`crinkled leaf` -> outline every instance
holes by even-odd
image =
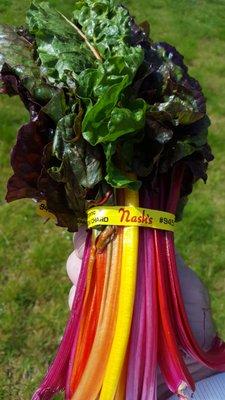
[[[202,115],[198,113],[197,104],[195,100],[191,96],[187,95],[178,97],[174,94],[168,97],[166,95],[164,98],[164,102],[160,103],[157,103],[150,107],[150,111],[155,119],[161,119],[161,116],[168,119],[169,122],[176,126],[180,124],[190,124],[198,120]]]
[[[207,143],[207,139],[208,133],[207,128],[200,130],[199,135],[193,135],[190,128],[190,133],[184,136],[180,135],[180,139],[175,142],[170,146],[164,150],[164,154],[162,154],[162,159],[160,163],[160,171],[165,172],[177,162],[190,156],[197,152],[195,151],[201,152],[205,147]],[[205,171],[203,171],[202,179],[204,179]],[[202,127],[206,124],[207,127],[207,122],[203,123]]]
[[[32,77],[39,77],[39,70],[33,59],[33,45],[17,33],[16,29],[13,28],[7,25],[0,25],[0,71],[5,63],[9,65],[14,73],[22,80],[26,78]]]
[[[74,89],[76,85],[77,76],[80,72],[94,64],[95,60],[93,55],[87,47],[84,41],[72,26],[55,10],[50,7],[47,2],[38,3],[34,1],[31,6],[27,14],[27,22],[30,31],[35,37],[39,59],[41,63],[41,72],[51,84],[55,84],[60,86],[65,85]]]
[[[100,99],[101,104],[96,104],[96,107],[92,107],[88,114],[86,114],[83,124],[83,135],[85,139],[89,141],[93,145],[99,143],[112,142],[124,135],[137,131],[143,128],[145,123],[145,117],[147,106],[145,102],[141,99],[135,100],[129,104],[129,108],[120,107],[116,107],[107,109],[108,103],[104,111],[102,102],[107,99],[107,94]],[[113,96],[112,91],[109,91],[108,96],[112,95]],[[95,131],[93,128],[93,123],[95,120]],[[86,118],[87,115],[89,116],[89,122]],[[99,123],[96,122],[99,120]]]
[[[130,32],[130,17],[128,11],[116,1],[108,0],[87,0],[85,1],[79,1],[75,3],[74,19],[82,28],[89,41],[97,48],[104,59],[109,58],[112,54],[125,56],[125,51],[130,49],[125,45],[129,38]]]
[[[57,124],[58,121],[64,116],[68,109],[68,105],[66,103],[65,95],[63,91],[61,89],[60,91],[56,91],[52,98],[50,100],[42,109],[43,112],[47,115]]]
[[[0,71],[4,76],[3,69],[5,65],[6,65],[10,74],[15,76],[20,79],[20,83],[31,93],[35,99],[42,101],[48,101],[51,97],[54,91],[53,89],[48,86],[45,82],[41,80],[39,67],[36,64],[34,60],[34,55],[33,44],[20,34],[18,33],[16,29],[6,25],[0,25]]]
[[[43,196],[38,189],[37,182],[42,170],[42,166],[41,162],[44,148],[48,142],[51,134],[52,126],[51,121],[44,115],[46,114],[39,113],[36,119],[21,127],[19,131],[16,144],[12,152],[11,158],[11,162],[14,173],[13,177],[9,179],[6,198],[8,202],[22,198],[34,198],[38,200]]]
[[[84,192],[80,191],[78,196],[76,196],[77,190],[76,183],[72,181],[73,177],[65,175],[69,169],[62,166],[58,169],[52,166],[55,162],[52,149],[52,143],[49,143],[44,149],[42,161],[42,171],[38,181],[38,186],[44,197],[47,203],[48,209],[56,216],[58,226],[67,227],[69,231],[76,231],[79,225],[84,223],[86,215],[85,214],[85,199]],[[75,184],[72,188],[71,184]]]
[[[127,187],[133,190],[138,190],[142,183],[133,178],[130,178],[129,175],[128,171],[124,171],[116,165],[119,165],[114,162],[113,156],[115,156],[116,150],[116,144],[114,143],[104,144],[104,148],[106,156],[106,172],[107,170],[106,180],[110,185],[114,187],[121,188]]]
[[[76,114],[70,114],[61,119],[58,124],[56,130],[53,147],[53,153],[62,163],[60,167],[54,168],[49,172],[54,175],[55,180],[61,179],[62,169],[64,170],[64,164],[66,163],[67,168],[70,169],[71,173],[75,178],[77,182],[75,187],[73,189],[75,193],[80,186],[82,192],[85,189],[91,189],[103,179],[101,161],[101,156],[96,148],[91,147],[82,137],[77,137],[74,129],[74,125],[76,117]]]
[[[166,66],[164,69],[165,73],[165,78],[169,71],[169,80],[167,77],[167,84],[165,84],[166,91],[169,90],[173,90],[179,96],[180,93],[185,93],[192,97],[195,105],[196,114],[198,115],[198,119],[201,119],[206,112],[206,108],[205,99],[200,85],[198,81],[193,78],[188,74],[188,70],[187,66],[183,63],[183,56],[172,46],[165,42],[161,42],[156,45],[157,50],[163,59]],[[197,121],[197,115],[196,118]]]

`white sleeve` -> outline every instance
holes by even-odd
[[[197,382],[196,386],[196,390],[192,396],[191,397],[191,393],[184,393],[187,394],[187,398],[189,398],[195,400],[224,400],[225,398],[225,373],[219,373],[221,374],[214,375],[206,379]],[[175,395],[171,397],[167,400],[176,400],[179,398]]]

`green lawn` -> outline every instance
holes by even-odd
[[[31,394],[43,375],[60,339],[68,315],[67,296],[70,285],[65,270],[65,261],[72,248],[71,235],[65,231],[56,227],[51,223],[45,225],[35,214],[34,204],[26,200],[8,205],[4,202],[5,187],[7,180],[11,173],[9,166],[9,152],[15,140],[17,129],[28,117],[17,99],[0,97],[0,163],[1,173],[0,196],[2,206],[0,210],[0,320],[1,331],[0,356],[3,366],[0,370],[0,399],[30,399]],[[151,23],[152,37],[156,40],[165,40],[176,46],[183,54],[192,74],[200,80],[208,100],[208,111],[212,121],[210,139],[216,158],[209,170],[208,184],[199,183],[186,209],[184,220],[177,229],[177,245],[185,259],[198,273],[208,286],[211,294],[214,317],[221,335],[225,338],[225,253],[224,249],[225,231],[225,186],[224,182],[225,172],[225,108],[224,104],[225,94],[225,26],[224,22],[225,0],[131,0],[125,2],[139,21],[146,19]],[[23,23],[25,11],[29,4],[29,0],[0,0],[0,23],[4,22],[19,25]],[[50,3],[66,13],[73,7],[73,0],[51,0]]]

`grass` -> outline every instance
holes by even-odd
[[[0,320],[1,332],[0,355],[2,366],[0,373],[0,399],[28,399],[40,380],[55,351],[68,316],[67,303],[67,296],[70,285],[65,272],[65,261],[72,248],[72,239],[70,234],[49,224],[45,225],[35,214],[35,205],[28,201],[23,201],[7,205],[4,200],[6,182],[11,173],[9,165],[9,152],[15,141],[16,132],[20,125],[29,118],[17,99],[0,97],[0,163],[1,173],[0,200],[2,206],[0,210],[0,264],[1,268],[0,283]],[[165,40],[176,46],[185,57],[185,61],[189,65],[191,74],[200,80],[208,100],[208,111],[212,121],[210,139],[216,158],[209,170],[208,184],[198,183],[186,209],[184,219],[177,229],[177,245],[188,264],[194,268],[210,290],[214,317],[221,335],[225,338],[225,254],[224,249],[225,227],[225,187],[224,183],[225,167],[224,159],[225,149],[225,118],[224,109],[225,87],[225,44],[224,40],[225,32],[224,18],[225,0],[176,0],[131,0],[125,2],[139,21],[146,19],[151,22],[152,37],[156,40]],[[25,11],[29,4],[29,0],[1,0],[0,9],[0,22],[21,25],[24,21]],[[51,0],[50,3],[66,13],[73,7],[73,1]]]

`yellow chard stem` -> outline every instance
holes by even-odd
[[[138,227],[124,227],[123,240],[122,262],[121,271],[121,278],[119,298],[118,313],[114,337],[107,365],[102,388],[100,395],[100,400],[113,400],[115,395],[121,374],[125,358],[129,337],[132,319],[134,299],[135,295],[136,279],[138,252]],[[125,197],[125,205],[139,207],[139,193],[128,189],[124,189]]]

